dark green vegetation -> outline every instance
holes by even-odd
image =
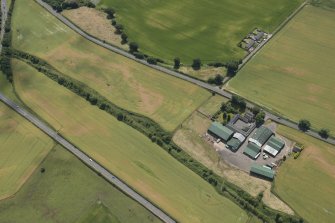
[[[55,10],[59,12],[66,9],[74,9],[83,6],[91,7],[95,7],[95,5],[89,0],[42,0],[45,2],[49,4]]]
[[[124,25],[124,29],[128,36],[129,40],[137,42],[141,51],[156,58],[160,58],[171,63],[175,57],[180,57],[182,63],[190,65],[193,59],[199,58],[205,63],[216,61],[228,61],[241,59],[246,53],[236,45],[243,39],[243,37],[248,33],[257,27],[269,32],[273,31],[303,0],[262,0],[254,1],[232,0],[208,0],[204,1],[192,0],[179,1],[175,0],[166,1],[162,0],[148,1],[102,0],[99,4],[100,7],[108,7],[113,8],[116,12],[116,20]]]
[[[59,222],[94,223],[149,222],[160,222],[160,220],[143,207],[119,191],[83,164],[75,157],[60,146],[53,149],[28,181],[14,197],[0,202],[0,222],[31,223],[54,223]],[[43,167],[44,171],[40,171]]]

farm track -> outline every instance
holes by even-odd
[[[160,71],[164,73],[178,78],[189,82],[208,90],[224,97],[231,99],[233,94],[225,90],[218,87],[215,87],[202,81],[196,79],[177,72],[157,65],[150,64],[143,60],[138,59],[130,53],[120,49],[114,46],[107,44],[100,40],[88,34],[82,30],[62,15],[53,10],[49,5],[41,0],[35,0],[35,1],[62,22],[74,31],[83,37],[92,42],[113,52],[118,54],[154,69]],[[274,114],[270,111],[266,110],[266,118],[278,123],[294,129],[299,130],[298,124],[279,115]],[[325,139],[320,136],[317,131],[313,130],[309,130],[306,134],[318,139],[326,142],[330,144],[335,145],[335,137],[330,137]],[[279,30],[301,10],[307,3],[304,3],[294,12],[277,28],[275,32]],[[252,107],[256,105],[248,100],[247,105],[248,107]],[[264,43],[262,46],[266,44]]]

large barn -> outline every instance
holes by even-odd
[[[210,134],[213,134],[221,139],[226,142],[233,136],[234,133],[235,132],[230,129],[222,125],[221,123],[217,122],[213,122],[209,128],[208,131]]]
[[[253,135],[249,138],[249,142],[251,142],[255,144],[260,147],[262,147],[270,137],[274,134],[269,128],[262,126],[261,127],[257,129]]]
[[[270,138],[263,149],[264,151],[268,153],[274,157],[284,148],[285,144],[285,142],[278,138],[274,136],[271,136]]]

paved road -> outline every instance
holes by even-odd
[[[233,94],[217,87],[210,85],[206,83],[182,74],[160,66],[156,65],[148,64],[146,61],[137,59],[130,53],[105,43],[102,41],[94,37],[89,35],[76,26],[62,15],[53,10],[50,6],[41,0],[36,0],[37,4],[38,3],[61,21],[66,25],[79,34],[85,38],[105,48],[128,58],[136,61],[147,66],[170,75],[184,80],[216,93],[217,94],[230,99],[232,98]],[[267,117],[278,123],[295,129],[299,129],[296,123],[283,118],[268,111],[267,112]],[[304,3],[294,12],[276,29],[274,33],[276,33],[306,5],[306,3]],[[324,139],[319,136],[317,132],[310,131],[305,134],[307,134],[321,140],[329,143],[335,145],[335,139],[333,138]],[[255,105],[251,102],[247,102],[248,107],[252,107]],[[262,47],[263,45],[268,41],[262,43]],[[249,59],[254,55],[253,53]]]
[[[169,223],[175,223],[175,221],[161,210],[154,205],[132,189],[115,176],[102,166],[96,162],[61,136],[57,134],[57,132],[50,128],[44,123],[36,117],[28,112],[0,93],[0,100],[6,104],[22,116],[28,120],[36,126],[77,157],[83,162],[89,166],[94,170],[102,175],[106,179],[117,187],[126,194],[138,202],[158,217],[164,222]]]

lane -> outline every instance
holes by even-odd
[[[49,127],[43,122],[33,115],[22,108],[14,102],[6,97],[0,92],[0,101],[4,102],[8,106],[32,123],[65,148],[77,157],[83,162],[94,170],[102,175],[106,179],[117,187],[126,194],[138,202],[158,217],[164,222],[169,223],[175,223],[176,221],[174,220],[151,202],[147,200],[127,185],[121,180],[114,175],[98,163],[92,159],[87,155],[77,148],[64,138],[55,131]]]

